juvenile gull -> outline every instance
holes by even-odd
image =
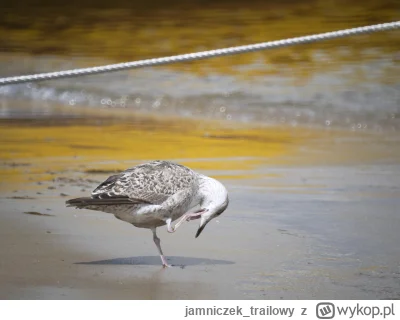
[[[182,165],[167,161],[158,160],[138,165],[110,177],[102,183],[92,192],[91,197],[76,198],[66,201],[67,206],[104,212],[114,214],[116,218],[127,222],[137,227],[151,229],[154,241],[157,247],[164,267],[169,267],[162,251],[159,238],[156,233],[156,228],[165,225],[170,233],[175,232],[178,227],[185,221],[200,219],[200,223],[195,238],[199,236],[209,221],[218,216],[227,208],[229,202],[227,190],[219,181],[196,172]],[[177,220],[176,224],[172,227],[172,222]]]

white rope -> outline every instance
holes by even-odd
[[[108,65],[96,67],[69,70],[54,72],[12,77],[0,78],[0,85],[15,84],[29,82],[80,76],[117,71],[128,69],[138,68],[152,66],[170,64],[179,62],[197,60],[226,55],[230,55],[242,53],[288,46],[314,42],[360,34],[369,33],[388,30],[392,30],[400,28],[400,21],[393,22],[342,30],[312,35],[292,38],[249,45],[240,46],[220,49],[165,57]]]

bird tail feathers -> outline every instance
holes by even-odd
[[[105,198],[105,199],[86,197],[82,197],[80,198],[71,199],[67,201],[66,202],[67,207],[85,208],[86,207],[96,205],[96,206],[109,205],[129,205],[142,203],[144,203],[135,199],[125,197],[117,198]]]

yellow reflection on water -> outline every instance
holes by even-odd
[[[8,9],[0,13],[0,36],[3,52],[20,52],[36,54],[103,58],[118,61],[125,61],[166,56],[262,42],[399,20],[398,1],[388,0],[349,1],[341,0],[283,1],[200,1],[154,1],[151,7],[140,1],[119,0],[115,3],[99,0],[94,6],[83,0],[78,11],[74,5],[56,1],[38,6],[29,6],[29,0],[23,0],[26,4],[11,5]],[[291,75],[295,68],[297,76],[308,75],[315,67],[335,70],[338,66],[331,61],[344,62],[382,58],[385,53],[395,53],[399,51],[398,31],[389,31],[368,35],[357,36],[306,45],[219,58],[183,64],[175,64],[167,67],[206,75],[215,72],[245,77],[287,73]],[[256,67],[250,68],[256,62]]]
[[[113,172],[123,170],[137,162],[156,159],[172,159],[199,170],[213,170],[217,172],[247,170],[278,157],[295,149],[301,141],[311,135],[304,130],[303,136],[298,129],[296,135],[284,128],[245,128],[229,129],[221,126],[203,127],[198,122],[170,122],[160,119],[160,125],[150,125],[145,121],[132,125],[128,122],[98,125],[85,124],[61,125],[22,125],[17,123],[0,126],[0,157],[1,161],[0,172],[3,181],[23,181],[33,177],[39,177],[43,180],[54,178],[54,173],[73,171],[92,173]],[[239,174],[235,178],[245,177],[249,177],[245,174]]]

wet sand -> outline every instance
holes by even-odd
[[[5,299],[400,299],[400,215],[400,175],[398,137],[394,136],[317,131],[297,129],[291,132],[284,127],[228,132],[221,129],[205,130],[180,132],[183,125],[179,121],[175,131],[169,130],[136,128],[130,139],[124,140],[122,133],[112,126],[25,126],[14,130],[12,126],[2,126],[2,152],[0,210],[0,298]],[[194,238],[197,222],[186,223],[174,234],[168,234],[163,227],[159,232],[164,250],[174,268],[162,269],[150,231],[133,227],[104,213],[66,208],[64,202],[69,198],[88,195],[93,188],[115,170],[126,168],[148,158],[173,159],[222,180],[229,190],[231,201],[228,210],[217,220],[210,223],[198,239]],[[139,137],[145,136],[158,146],[141,154],[135,146],[144,146]],[[112,142],[107,136],[130,142],[122,149],[114,142],[114,150],[105,152]],[[76,148],[94,144],[97,148]],[[74,134],[62,136],[64,130]],[[98,132],[93,140],[89,133]],[[35,212],[47,215],[29,214],[24,212]],[[234,158],[233,151],[241,154]]]
[[[154,68],[0,88],[0,299],[400,299],[400,170],[398,89],[399,49],[398,30],[272,50],[171,65],[164,69]],[[398,20],[398,4],[392,1],[354,1],[343,10],[343,1],[323,1],[297,2],[257,1],[243,5],[242,1],[156,1],[151,5],[137,1],[81,1],[79,9],[60,1],[36,4],[34,0],[27,0],[0,11],[0,31],[2,42],[0,65],[2,76],[56,71],[249,44]],[[158,230],[164,250],[174,268],[162,269],[150,231],[135,228],[107,214],[66,208],[65,201],[74,197],[87,196],[96,185],[112,173],[151,159],[171,159],[219,179],[229,188],[230,208],[217,220],[210,223],[198,239],[194,238],[198,222],[187,223],[174,234]],[[167,115],[187,118],[167,120]],[[211,120],[226,119],[222,124]]]

